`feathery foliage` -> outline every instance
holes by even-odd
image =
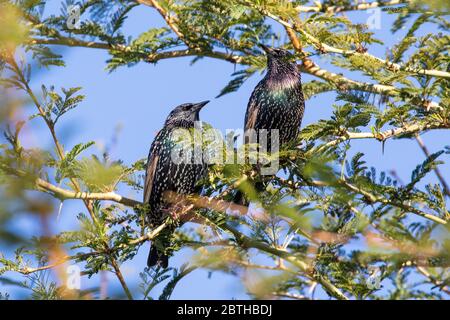
[[[355,23],[340,12],[364,9],[365,1],[341,0],[314,1],[172,0],[65,1],[60,13],[46,14],[46,1],[2,1],[0,6],[0,120],[5,134],[0,146],[0,239],[10,247],[18,248],[13,256],[0,253],[0,283],[25,289],[31,299],[102,298],[99,288],[85,291],[68,286],[73,279],[60,269],[69,262],[76,265],[95,284],[95,276],[110,271],[116,275],[125,293],[116,297],[155,299],[156,288],[162,289],[159,299],[169,299],[177,285],[185,276],[199,268],[228,273],[242,279],[249,295],[256,298],[314,298],[316,286],[335,299],[445,299],[449,297],[450,227],[449,186],[440,169],[449,162],[450,146],[443,146],[431,155],[419,137],[426,131],[442,129],[447,136],[450,128],[450,45],[449,24],[444,15],[449,9],[447,1],[401,1],[395,8],[387,1],[377,1],[384,14],[396,15],[390,30],[396,35],[404,29],[406,34],[382,57],[374,56],[372,48],[384,43],[365,24]],[[29,82],[40,66],[55,72],[65,66],[64,55],[55,52],[55,45],[106,50],[109,56],[104,66],[107,71],[180,57],[192,57],[192,63],[204,57],[233,63],[236,69],[218,97],[238,91],[246,80],[265,69],[265,57],[258,48],[258,42],[292,50],[303,75],[316,77],[303,83],[306,100],[325,93],[330,94],[331,116],[303,127],[295,145],[279,153],[281,170],[277,176],[261,178],[248,164],[214,164],[203,184],[203,197],[194,196],[191,202],[208,202],[190,211],[206,220],[206,227],[183,227],[173,235],[171,252],[188,247],[197,250],[194,259],[179,269],[155,269],[141,271],[139,292],[131,291],[120,269],[122,263],[133,259],[142,244],[154,238],[173,222],[170,218],[158,229],[149,230],[144,219],[146,208],[139,202],[120,196],[119,191],[131,189],[142,191],[144,164],[142,159],[129,166],[93,151],[93,142],[79,142],[69,151],[59,140],[58,125],[72,109],[82,107],[84,98],[80,86],[67,89],[44,85],[37,91]],[[395,172],[380,172],[357,147],[360,139],[378,140],[382,148],[390,139],[417,140],[426,157],[417,157],[417,165],[409,181],[401,181]],[[47,234],[27,240],[25,230],[11,229],[10,222],[17,218],[16,212],[39,217],[44,231],[50,216],[55,215],[67,199],[78,199],[85,207],[74,219],[80,227],[57,234]],[[25,148],[22,143],[24,125],[30,122],[47,128],[52,147]],[[144,26],[138,36],[128,36],[125,27],[137,10],[159,13],[164,25]],[[231,203],[239,190],[252,202],[246,214],[237,214],[241,208]],[[80,5],[80,24],[72,29],[68,23],[74,4]],[[27,117],[18,122],[11,116],[19,108]],[[336,74],[318,65],[322,60],[340,71]],[[268,187],[258,194],[254,185],[262,182]],[[6,292],[0,292],[0,299],[13,298]],[[261,265],[258,253],[266,256]],[[437,32],[425,32],[430,25]]]

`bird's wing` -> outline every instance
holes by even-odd
[[[159,155],[155,154],[151,154],[148,160],[144,188],[144,203],[148,203],[150,199],[154,179],[156,170],[158,165]]]
[[[156,136],[150,148],[146,169],[146,174],[144,186],[144,203],[149,203],[152,191],[153,184],[157,170],[158,166],[159,158],[159,153],[161,145],[161,136],[164,136],[164,130],[160,130]]]
[[[259,84],[252,93],[247,107],[247,111],[245,116],[244,133],[244,143],[253,143],[257,142],[257,137],[255,136],[256,132],[252,132],[251,129],[255,129],[257,125],[257,121],[258,115],[260,108],[259,103],[257,97],[260,90],[260,84]]]
[[[254,94],[251,95],[249,102],[245,118],[244,130],[253,129],[255,128],[258,112],[258,110],[257,99],[254,98]]]

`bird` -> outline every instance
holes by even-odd
[[[274,146],[272,139],[272,130],[277,129],[279,134],[278,139],[278,148],[280,149],[288,145],[297,138],[299,132],[305,109],[305,105],[300,73],[295,62],[294,56],[289,51],[282,48],[271,48],[262,44],[259,44],[266,54],[267,58],[267,71],[265,76],[256,86],[251,95],[248,103],[244,121],[245,143],[260,143],[259,150],[261,152],[261,145],[265,142],[264,150],[270,153]],[[242,192],[238,191],[233,199],[239,203],[245,204]],[[261,182],[256,182],[255,187],[256,191],[263,192],[265,188]],[[262,130],[266,130],[267,137],[265,141],[262,141]],[[261,163],[258,162],[256,166],[259,172],[261,168]]]
[[[179,105],[171,111],[166,120],[163,127],[158,133],[151,145],[146,166],[146,170],[144,188],[144,204],[148,204],[148,211],[146,214],[147,221],[150,227],[156,227],[162,224],[168,216],[171,206],[166,198],[167,192],[173,192],[179,195],[188,195],[196,192],[198,182],[203,178],[206,173],[206,167],[202,157],[196,160],[192,154],[187,156],[188,161],[179,161],[180,158],[174,157],[174,154],[181,157],[186,156],[187,153],[182,154],[184,149],[179,146],[184,142],[180,140],[180,132],[190,132],[190,137],[186,141],[191,139],[192,133],[189,129],[194,129],[199,118],[199,114],[201,110],[209,101],[204,101],[199,103],[187,103]],[[147,266],[152,267],[158,265],[164,268],[168,268],[168,254],[164,250],[168,245],[167,240],[161,239],[156,239],[152,242],[147,261]],[[168,231],[170,233],[174,231],[173,229]]]
[[[259,46],[265,51],[267,58],[267,72],[265,76],[257,85],[250,96],[245,117],[244,132],[254,129],[258,137],[262,129],[268,129],[268,141],[267,150],[271,151],[270,129],[279,129],[279,147],[281,148],[297,138],[300,128],[305,109],[305,105],[300,73],[295,62],[294,56],[287,50],[280,48],[271,48],[261,44]],[[252,143],[257,142],[249,136],[248,142]]]

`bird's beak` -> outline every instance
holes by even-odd
[[[273,53],[273,49],[263,44],[258,44],[258,46],[262,48],[265,52],[267,55],[268,53],[268,55]]]
[[[193,108],[198,111],[202,109],[202,108],[211,101],[207,100],[202,102],[201,102],[194,105]]]

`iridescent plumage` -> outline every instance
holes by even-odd
[[[283,49],[274,49],[262,46],[267,55],[267,72],[264,78],[258,83],[251,96],[249,101],[245,118],[245,130],[255,129],[257,133],[262,129],[279,129],[280,147],[296,138],[299,132],[305,106],[301,82],[301,77],[292,55],[287,51]],[[270,144],[267,149],[270,150]]]
[[[163,127],[158,133],[151,146],[148,158],[144,188],[144,203],[149,205],[149,212],[147,216],[148,223],[152,227],[156,227],[163,223],[167,217],[170,206],[166,198],[168,190],[180,195],[185,195],[193,193],[196,189],[197,183],[203,176],[206,171],[206,167],[202,160],[195,162],[193,158],[189,161],[183,162],[175,161],[172,152],[182,152],[183,148],[179,148],[180,144],[185,142],[180,140],[180,133],[184,132],[191,135],[194,128],[195,122],[199,120],[199,113],[202,107],[208,103],[207,101],[195,104],[184,104],[177,107],[170,113]],[[154,241],[152,244],[148,259],[147,264],[150,267],[158,264],[165,268],[168,266],[168,257],[166,253],[156,246]],[[191,140],[191,136],[187,136],[185,140]]]

